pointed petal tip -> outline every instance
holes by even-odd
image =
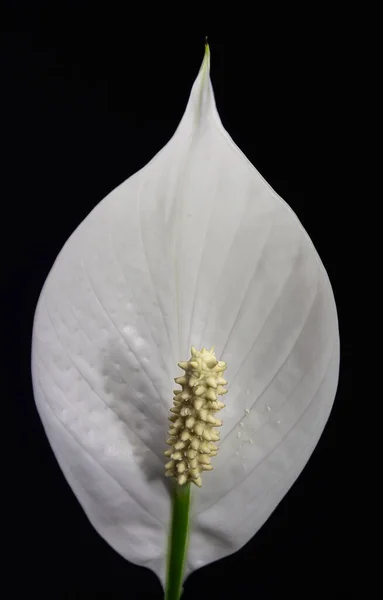
[[[206,37],[205,39],[205,50],[200,73],[207,72],[209,75],[210,67],[210,47]]]

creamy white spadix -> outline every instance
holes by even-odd
[[[209,351],[205,348],[199,351],[192,347],[190,360],[178,363],[179,367],[186,373],[182,376],[175,378],[175,382],[181,386],[182,390],[174,390],[173,406],[170,410],[173,414],[168,418],[171,422],[167,442],[171,449],[165,451],[165,455],[171,459],[165,466],[166,470],[165,475],[176,479],[179,486],[191,482],[201,488],[202,484],[201,473],[205,470],[212,470],[211,457],[217,456],[218,448],[215,443],[221,438],[216,428],[222,426],[222,421],[216,418],[215,413],[226,406],[218,398],[228,392],[224,386],[228,383],[222,376],[227,366],[225,362],[216,360],[213,347]]]
[[[185,574],[239,549],[258,531],[299,475],[317,443],[328,418],[336,391],[339,366],[339,341],[336,308],[329,280],[312,242],[289,206],[276,194],[236,146],[219,120],[209,76],[209,56],[207,52],[183,117],[172,139],[142,170],[124,182],[99,203],[68,239],[47,277],[36,311],[33,334],[32,367],[35,400],[47,435],[61,469],[94,527],[115,550],[132,562],[151,568],[164,583],[171,500],[169,480],[165,476],[165,451],[176,365],[189,355],[190,349],[214,346],[217,357],[228,365],[225,377],[229,382],[218,453],[213,457],[214,470],[202,473],[202,488],[193,487],[190,539]],[[256,131],[256,115],[248,114],[249,129]]]

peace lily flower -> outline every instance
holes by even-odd
[[[201,70],[194,84],[184,116],[173,138],[143,169],[116,188],[85,219],[66,242],[45,282],[36,310],[33,336],[32,369],[35,400],[47,435],[63,473],[97,532],[127,560],[153,569],[164,586],[171,501],[171,480],[184,472],[168,464],[171,477],[165,477],[167,427],[172,401],[176,364],[189,356],[190,349],[214,346],[219,360],[228,364],[228,392],[219,445],[211,462],[215,468],[201,475],[202,488],[193,487],[189,543],[184,575],[239,549],[259,530],[299,475],[317,443],[329,415],[336,391],[339,366],[339,342],[336,308],[329,280],[312,242],[289,206],[274,192],[228,136],[217,114],[209,75],[210,57],[207,47]],[[184,464],[189,482],[199,464]],[[177,441],[172,440],[170,449],[173,454]],[[182,364],[177,377],[185,377]],[[193,407],[201,413],[204,404]]]

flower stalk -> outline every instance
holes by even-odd
[[[165,595],[165,600],[179,600],[182,593],[182,585],[185,560],[186,560],[189,532],[189,515],[191,499],[190,483],[181,486],[177,483],[174,486],[172,508],[172,519],[169,540],[167,577]]]

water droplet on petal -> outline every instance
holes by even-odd
[[[277,425],[280,425],[281,421],[279,419],[277,422]]]
[[[247,415],[250,414],[250,410],[247,406],[244,410]]]
[[[244,423],[242,422],[240,422],[239,425],[242,429],[244,427]]]
[[[269,406],[267,406],[267,411],[270,412],[271,411],[271,407]]]
[[[253,444],[253,440],[250,438],[249,440],[250,444]]]
[[[240,431],[237,433],[237,437],[238,439],[241,438],[242,433]]]

